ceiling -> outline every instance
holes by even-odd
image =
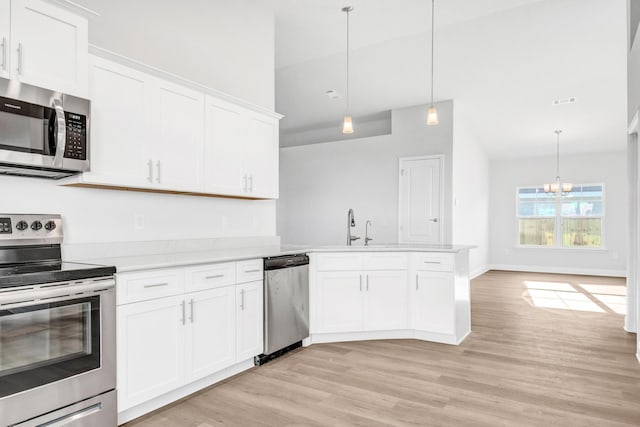
[[[456,120],[463,121],[476,136],[490,157],[502,157],[553,154],[555,147],[554,129],[563,129],[562,150],[566,152],[584,152],[624,150],[626,142],[626,75],[626,0],[436,0],[435,101],[453,99],[456,106]],[[354,7],[351,17],[351,111],[357,133],[358,119],[395,108],[428,103],[430,1],[423,0],[264,0],[275,10],[276,19],[276,109],[286,117],[280,122],[283,134],[323,128],[332,123],[339,127],[344,110],[345,99],[330,100],[324,92],[330,88],[345,94],[345,14],[339,10],[347,4]],[[576,104],[553,107],[553,99],[576,97]],[[306,143],[302,139],[293,145]]]

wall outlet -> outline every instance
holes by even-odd
[[[142,214],[134,214],[134,228],[137,230],[143,230],[144,228],[144,215]]]

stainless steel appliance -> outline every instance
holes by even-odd
[[[260,365],[290,350],[301,346],[302,339],[309,337],[309,276],[308,269],[309,259],[306,254],[298,254],[284,256],[264,258],[264,354],[256,357],[255,362]]]
[[[89,135],[90,101],[85,99],[59,93],[11,80],[0,78],[0,174],[42,177],[57,179],[90,170],[89,155]]]
[[[117,424],[115,346],[115,267],[63,262],[61,258],[62,220],[59,215],[28,215],[0,214],[0,426],[35,426],[112,427]]]

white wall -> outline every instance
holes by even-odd
[[[478,246],[470,251],[469,266],[472,277],[485,272],[489,265],[489,169],[489,160],[482,146],[468,125],[467,115],[461,107],[461,103],[456,101],[454,105],[453,162],[453,190],[452,225],[453,231],[452,243],[457,244],[464,244]]]
[[[137,60],[270,109],[274,108],[275,76],[274,53],[275,49],[274,14],[258,1],[246,0],[184,0],[180,1],[164,0],[76,0],[77,2],[98,12],[100,16],[91,18],[89,24],[89,41],[94,45]]]
[[[55,213],[63,215],[65,239],[65,244],[104,242],[161,240],[247,236],[275,236],[275,201],[254,201],[108,190],[64,187],[57,186],[55,181],[31,178],[0,176],[0,190],[2,194],[0,212],[15,213]],[[137,214],[144,215],[144,229],[137,229],[134,219]]]
[[[628,117],[630,121],[634,115],[640,107],[640,31],[638,31],[635,36],[635,40],[630,49],[628,57]]]
[[[552,182],[556,174],[555,168],[556,161],[555,156],[530,158],[493,159],[490,163],[490,214],[490,262],[493,268],[552,272],[617,275],[626,276],[627,234],[627,181],[626,172],[627,164],[625,152],[599,153],[564,155],[561,159],[561,175],[567,181],[575,184],[586,183],[605,183],[605,228],[606,250],[532,249],[517,248],[516,187],[538,185],[548,182]]]
[[[356,222],[355,235],[362,237],[355,245],[363,245],[366,219],[373,223],[370,234],[374,239],[373,244],[398,242],[398,157],[445,154],[445,195],[451,195],[451,178],[452,122],[453,102],[438,103],[440,126],[430,127],[425,125],[427,106],[417,106],[392,111],[392,134],[365,138],[285,148],[280,149],[280,198],[278,202],[278,233],[285,244],[346,244],[346,232],[347,212],[350,207],[355,211]],[[451,243],[451,197],[446,197],[445,202],[444,242]]]

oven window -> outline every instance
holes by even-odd
[[[0,398],[8,395],[63,379],[100,367],[100,296],[91,297],[4,310],[0,310]]]
[[[0,111],[0,149],[4,149],[30,153],[47,154],[48,148],[48,134],[47,121],[41,118],[37,118],[9,113]]]

